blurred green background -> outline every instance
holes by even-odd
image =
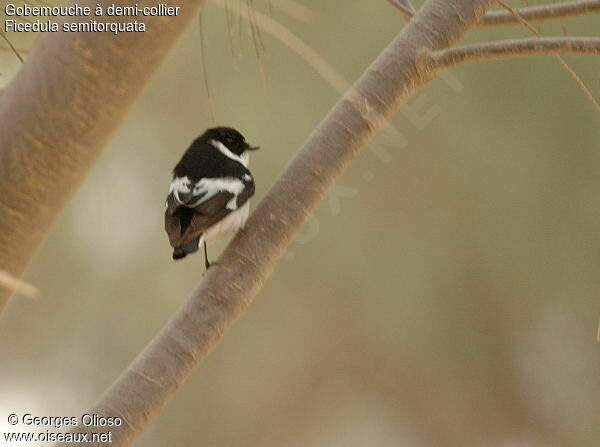
[[[344,174],[292,246],[253,305],[135,444],[139,446],[340,446],[468,446],[485,447],[600,446],[600,345],[595,341],[600,311],[600,116],[578,86],[551,56],[461,66],[419,91]],[[163,206],[172,168],[193,138],[213,124],[204,85],[199,24],[195,21],[164,63],[57,222],[25,278],[42,291],[37,301],[14,297],[0,324],[0,429],[6,429],[8,413],[80,416],[124,369],[196,287],[204,269],[201,255],[173,263],[163,227]],[[304,140],[341,95],[308,62],[274,36],[262,31],[264,50],[257,56],[249,23],[208,0],[203,12],[206,72],[218,123],[235,126],[262,148],[250,162],[257,181],[257,204]],[[302,1],[292,10],[284,0],[256,1],[254,7],[315,50],[347,83],[355,80],[404,25],[400,15],[385,1]],[[599,30],[599,15],[541,23],[542,35],[592,35]],[[598,99],[600,58],[571,56],[566,59]],[[521,26],[470,30],[465,42],[530,36]],[[0,50],[0,87],[18,74],[19,62],[9,51]],[[30,49],[36,35],[7,35],[19,48]],[[222,251],[225,241],[209,246],[213,259]]]

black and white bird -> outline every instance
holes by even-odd
[[[173,259],[180,259],[197,251],[200,245],[204,244],[205,262],[206,268],[210,267],[206,247],[206,242],[238,230],[244,226],[249,213],[249,199],[254,195],[255,189],[254,179],[248,168],[249,152],[260,148],[248,144],[245,138],[235,129],[227,127],[217,127],[209,129],[192,143],[174,169],[166,203],[165,218],[165,227],[170,244],[173,248]]]

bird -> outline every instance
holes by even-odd
[[[248,167],[250,152],[258,150],[259,146],[250,145],[240,132],[230,127],[215,127],[207,130],[193,141],[173,170],[173,177],[170,184],[165,206],[165,229],[173,251],[172,258],[177,261],[199,250],[200,245],[204,245],[205,265],[207,270],[210,266],[206,246],[207,242],[237,231],[244,227],[249,213],[249,199],[255,194],[255,185],[253,176]]]

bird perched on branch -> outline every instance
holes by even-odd
[[[217,127],[208,130],[193,142],[174,169],[173,176],[166,202],[165,219],[165,227],[170,243],[173,248],[173,259],[177,260],[197,251],[200,245],[204,244],[205,261],[206,269],[210,266],[207,253],[206,242],[238,230],[244,226],[249,213],[249,199],[254,195],[255,189],[254,179],[248,168],[249,152],[260,148],[248,144],[245,138],[235,129],[227,127]]]

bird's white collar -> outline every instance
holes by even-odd
[[[241,156],[235,154],[228,148],[224,144],[217,140],[212,139],[208,141],[212,146],[216,148],[222,153],[229,158],[233,160],[237,161],[247,168],[249,161],[249,155],[247,151],[243,152]]]

